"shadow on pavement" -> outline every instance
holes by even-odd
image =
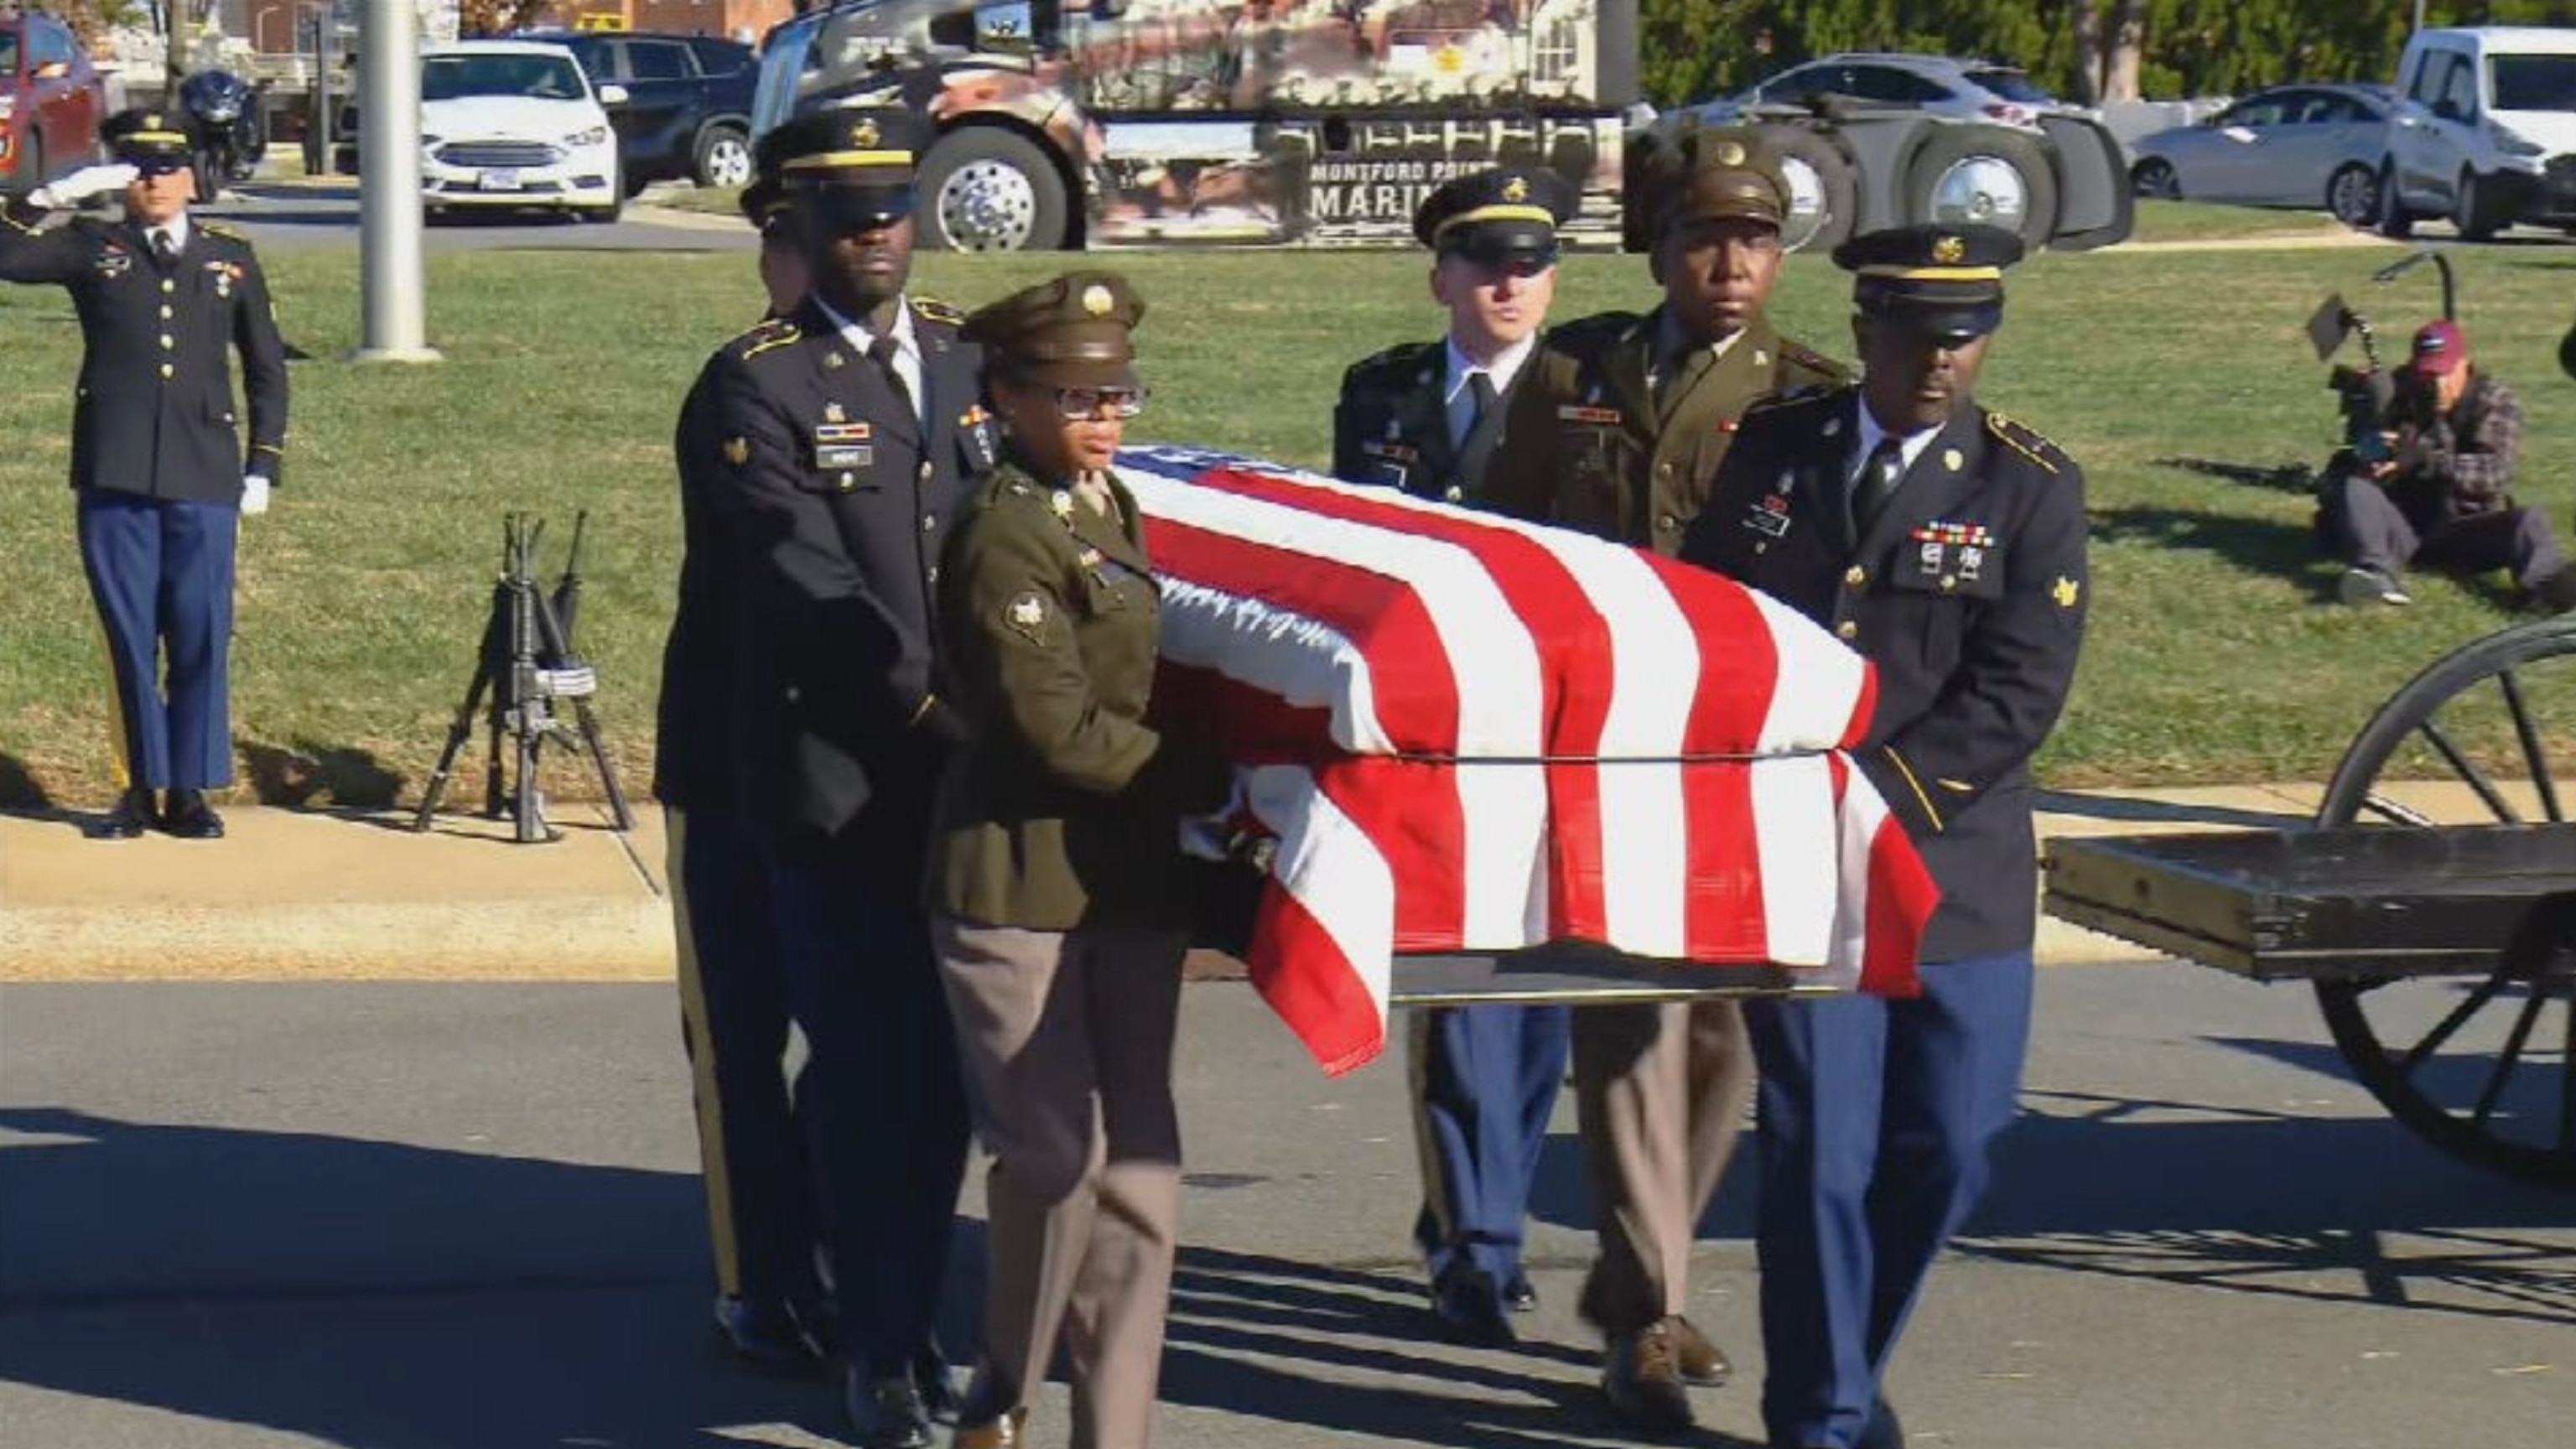
[[[0,752],[0,809],[39,811],[49,810],[53,803],[49,793],[33,775],[22,760],[11,754]]]
[[[33,1137],[0,1150],[0,1377],[57,1391],[384,1449],[451,1449],[458,1445],[708,1446],[743,1443],[740,1426],[793,1424],[828,1435],[838,1420],[831,1384],[760,1380],[726,1362],[707,1329],[702,1203],[694,1176],[315,1136],[126,1123],[58,1109],[5,1109],[0,1129]]]
[[[251,796],[260,804],[303,809],[323,802],[350,809],[384,809],[396,803],[406,782],[403,773],[385,766],[371,751],[356,747],[325,745],[299,738],[286,745],[244,740],[239,747]]]

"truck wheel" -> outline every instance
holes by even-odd
[[[2377,219],[2377,231],[2384,237],[2401,240],[2411,237],[2414,217],[2407,210],[2395,181],[2392,161],[2384,160],[2377,176],[2380,203]]]
[[[1782,236],[1783,250],[1829,252],[1852,234],[1858,203],[1858,177],[1852,164],[1830,137],[1799,125],[1769,125],[1758,129],[1777,157],[1790,192]]]
[[[730,124],[708,127],[697,139],[693,165],[694,178],[698,186],[712,188],[742,188],[753,178],[754,160],[749,138],[743,130]]]
[[[923,222],[918,231],[919,244],[934,250],[990,251],[1063,249],[1071,240],[1064,180],[1048,155],[1032,142],[1012,132],[990,126],[970,126],[952,132],[933,145],[918,176],[916,193],[922,200]]]
[[[1931,127],[1911,160],[1905,189],[1910,220],[1951,226],[1986,225],[2017,233],[2030,250],[2043,247],[2056,230],[2057,188],[2052,159],[2040,140],[2008,128],[1979,124],[1950,124]]]

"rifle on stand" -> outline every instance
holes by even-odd
[[[571,553],[551,599],[537,586],[534,567],[545,524],[525,513],[505,514],[503,556],[473,676],[413,822],[414,831],[427,831],[480,714],[490,730],[484,813],[488,818],[512,817],[520,843],[560,838],[545,818],[539,779],[542,746],[550,738],[582,755],[596,768],[618,831],[632,829],[632,814],[605,750],[592,699],[597,690],[597,674],[572,649],[570,624],[578,609],[586,514],[577,516]],[[557,713],[557,700],[569,701],[577,728]],[[505,761],[515,763],[515,781],[505,772]]]

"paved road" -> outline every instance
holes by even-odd
[[[458,1448],[827,1444],[834,1411],[823,1383],[764,1383],[721,1364],[698,1327],[704,1298],[685,1080],[666,986],[41,985],[0,988],[0,1444],[98,1449]],[[2421,1150],[2340,1077],[2304,995],[2167,965],[2048,971],[2027,1119],[2006,1141],[1996,1203],[1932,1292],[1893,1384],[1919,1449],[2311,1449],[2560,1449],[2576,1419],[2576,1203],[2479,1176]],[[1401,1238],[1415,1183],[1396,1061],[1328,1083],[1239,985],[1189,990],[1181,1070],[1192,1184],[1168,1378],[1167,1440],[1266,1449],[1370,1442],[1505,1449],[1612,1442],[1589,1398],[1590,1346],[1569,1312],[1588,1247],[1578,1159],[1561,1120],[1537,1206],[1542,1315],[1518,1353],[1427,1346]],[[1711,1216],[1693,1314],[1754,1369],[1746,1172]],[[1754,1430],[1751,1381],[1700,1397],[1714,1449]],[[1039,1443],[1061,1442],[1061,1391],[1041,1418]],[[962,1339],[972,1285],[951,1294]]]
[[[752,230],[726,218],[680,213],[649,207],[629,207],[626,220],[604,225],[535,214],[467,215],[431,224],[425,228],[425,245],[434,250],[550,249],[637,251],[749,251],[757,247]],[[359,219],[356,183],[254,183],[227,192],[223,201],[202,211],[205,215],[242,227],[261,249],[358,245]]]

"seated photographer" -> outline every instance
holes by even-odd
[[[2400,572],[2411,561],[2463,574],[2507,567],[2530,606],[2556,612],[2576,607],[2576,588],[2545,515],[2514,503],[2508,490],[2520,451],[2522,409],[2512,390],[2474,366],[2465,334],[2455,321],[2428,323],[2414,338],[2409,365],[2402,372],[2381,451],[2357,451],[2329,475],[2320,494],[2320,522],[2327,543],[2349,565],[2338,588],[2342,602],[2360,607],[2411,603]]]

